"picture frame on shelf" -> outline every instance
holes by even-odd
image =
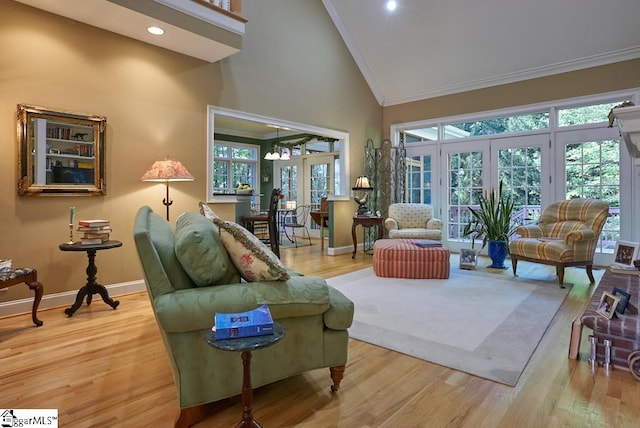
[[[615,296],[611,293],[607,292],[603,292],[599,303],[596,312],[600,315],[604,317],[609,320],[613,318],[616,311],[616,308],[620,300],[620,297]]]
[[[612,290],[612,295],[620,298],[618,305],[616,307],[616,312],[623,315],[629,303],[630,299],[630,294],[627,292],[617,287]]]
[[[636,242],[624,241],[616,241],[616,244],[614,252],[614,260],[612,264],[614,266],[635,269],[633,262],[634,260],[638,259],[638,253],[640,246],[640,244]]]
[[[476,270],[477,266],[477,258],[478,252],[474,249],[470,249],[462,248],[460,251],[460,261],[459,268],[462,269],[472,270]]]

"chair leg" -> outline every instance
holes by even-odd
[[[565,288],[563,281],[564,279],[564,266],[562,265],[557,265],[556,267],[557,277],[558,275],[559,284],[560,288]]]
[[[516,270],[517,272],[517,264],[518,260],[517,257],[516,257],[512,255],[511,260],[512,264],[512,268],[514,277],[517,277]]]
[[[595,283],[595,279],[593,275],[593,266],[594,265],[590,264],[586,266],[586,272],[589,278],[590,282],[590,284],[594,284]]]
[[[312,245],[310,235],[309,229],[305,226],[305,229],[307,233],[309,243],[310,247]]]

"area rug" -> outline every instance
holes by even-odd
[[[372,267],[328,279],[328,283],[339,290],[355,303],[354,323],[348,332],[352,338],[363,341],[474,375],[512,386],[516,384],[521,374],[571,287],[561,289],[554,281],[533,281],[452,268],[450,278],[446,280],[428,280],[381,278],[374,275]]]

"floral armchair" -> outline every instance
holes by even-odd
[[[433,207],[430,205],[414,203],[396,203],[390,205],[388,211],[388,217],[385,221],[385,227],[388,231],[389,238],[404,239],[427,239],[440,241],[442,238],[442,221],[433,217]]]
[[[520,226],[515,232],[521,237],[511,241],[509,247],[513,271],[515,277],[518,259],[555,266],[560,286],[563,287],[564,268],[570,266],[584,266],[591,283],[595,282],[592,271],[593,259],[598,239],[608,215],[609,207],[605,202],[598,200],[577,198],[553,203],[543,210],[537,225]]]

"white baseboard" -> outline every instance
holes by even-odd
[[[73,291],[67,291],[59,293],[44,295],[40,303],[38,310],[48,309],[72,305],[75,301],[78,290]],[[28,313],[31,313],[33,304],[33,297],[0,303],[0,318]],[[109,292],[109,297],[147,291],[143,280],[132,281],[114,284],[105,286]]]

